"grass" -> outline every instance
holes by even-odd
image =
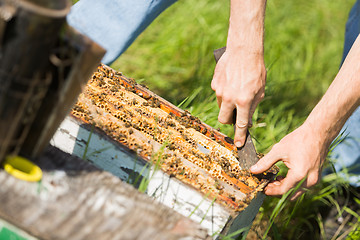
[[[324,93],[336,74],[341,60],[343,43],[344,28],[348,13],[355,0],[334,1],[318,0],[313,1],[301,0],[295,1],[274,0],[268,1],[266,15],[265,60],[268,72],[265,98],[254,114],[254,126],[251,131],[258,151],[265,153],[280,139],[300,125]],[[112,66],[127,75],[142,81],[154,91],[176,105],[181,103],[181,107],[187,109],[205,122],[230,136],[234,135],[231,126],[223,126],[217,122],[218,109],[215,97],[210,87],[215,62],[212,55],[212,51],[225,45],[227,33],[229,9],[229,1],[197,0],[199,1],[183,0],[176,3],[161,15]],[[318,186],[296,202],[267,198],[257,218],[270,220],[272,226],[268,231],[271,239],[297,239],[304,232],[320,228],[318,238],[324,237],[321,232],[321,216],[317,208],[329,205],[337,207],[339,211],[345,211],[344,207],[337,203],[336,196],[344,196],[343,189],[350,189],[337,175],[333,175],[331,182],[324,179]],[[275,218],[268,219],[276,206],[280,211]],[[357,236],[360,234],[354,230],[349,236]]]
[[[151,180],[154,176],[155,172],[159,170],[163,161],[163,158],[164,150],[168,143],[166,141],[156,153],[154,153],[152,157],[149,165],[147,164],[143,167],[145,168],[143,169],[152,167],[153,168],[149,171],[147,171],[147,174],[143,177],[141,179],[138,189],[140,192],[145,193]],[[135,181],[134,185],[135,187],[137,183]],[[141,173],[140,173],[139,176],[143,174]]]

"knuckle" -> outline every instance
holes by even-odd
[[[309,182],[308,180],[307,187],[311,187],[315,185],[316,185],[317,181],[311,180]]]
[[[222,94],[220,92],[216,91],[216,97],[218,98],[222,98]],[[222,100],[223,102],[223,99]]]
[[[226,103],[231,103],[232,102],[232,98],[227,95],[223,95],[225,96],[222,96],[222,101]]]
[[[211,86],[212,90],[216,91],[218,89],[219,85],[217,78],[213,78],[211,82]]]
[[[235,101],[238,106],[248,106],[249,104],[250,103],[251,103],[253,98],[251,97],[249,96],[251,95],[246,94],[246,95],[244,94],[236,98],[236,101]]]
[[[309,177],[308,176],[307,187],[309,187],[313,186],[317,184],[319,180],[319,176],[317,175],[311,175],[313,176]]]
[[[216,82],[215,84],[214,79],[211,83],[211,89],[214,91],[216,91]]]
[[[237,127],[240,128],[245,128],[247,127],[249,122],[247,121],[249,120],[241,119],[237,119],[236,124]]]
[[[212,90],[216,91],[215,92],[216,97],[218,98],[222,98],[222,102],[224,99],[222,97],[223,93],[222,95],[222,90],[217,88]]]

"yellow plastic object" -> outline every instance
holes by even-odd
[[[36,165],[25,158],[18,156],[7,156],[3,164],[4,168],[4,170],[10,174],[11,175],[19,179],[32,182],[40,181],[42,178],[42,170],[37,166]]]

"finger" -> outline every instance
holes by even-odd
[[[223,124],[229,124],[233,123],[232,119],[233,113],[234,108],[235,110],[235,105],[234,105],[230,102],[226,101],[226,102],[222,100],[220,110],[218,118],[218,121]]]
[[[320,173],[319,171],[314,171],[309,173],[307,178],[305,182],[307,183],[303,185],[305,186],[303,187],[309,188],[315,185],[319,182],[320,176],[319,177]]]
[[[297,199],[299,197],[304,193],[305,193],[306,190],[301,189],[301,190],[296,191],[294,195],[289,199],[292,201],[293,201]]]
[[[309,189],[309,188],[317,184],[320,178],[320,176],[319,178],[320,172],[310,172],[306,180],[303,183],[300,189],[296,191],[296,193],[292,196],[290,200],[292,201],[295,200],[304,193],[310,190]]]
[[[281,180],[282,182],[283,178],[281,179],[276,178],[278,179],[274,180],[267,185],[264,190],[264,193],[267,195],[277,197],[281,197],[281,195],[275,196],[277,195],[271,194],[272,193],[272,189],[276,188],[276,187],[281,185]]]
[[[248,123],[248,116],[249,114],[248,109],[246,106],[245,108],[243,107],[241,108],[237,107],[236,115],[235,132],[234,140],[236,148],[237,147],[241,147],[244,145],[246,138],[249,121]]]
[[[278,181],[278,184],[272,185],[267,189],[266,194],[269,195],[273,195],[277,196],[282,195],[286,193],[291,189],[295,187],[302,179],[299,174],[298,176],[292,169],[289,169],[289,170],[286,177],[280,181]]]
[[[215,92],[219,108],[221,106],[223,91],[223,87],[221,85],[218,87],[212,89],[215,91]]]
[[[235,134],[234,138],[235,146],[239,148],[243,146],[245,142],[246,138],[247,131],[248,127],[248,123],[249,122],[240,120],[237,117],[235,127]]]
[[[211,89],[216,93],[216,97],[218,98],[222,96],[223,88],[223,84],[221,84],[221,75],[217,74],[216,68],[215,70],[212,81],[211,82]]]
[[[216,78],[213,78],[211,82],[211,89],[214,91],[216,91],[217,87],[218,83],[217,85],[217,81]]]
[[[218,93],[222,93],[223,85],[221,83],[220,79],[216,78],[213,78],[212,83],[211,81],[211,86],[212,90],[216,92],[218,96]]]
[[[303,194],[309,190],[306,186],[308,185],[307,180],[305,180],[303,184],[301,186],[293,195],[294,196],[291,196],[290,200],[293,201],[295,200]]]
[[[282,196],[292,188],[293,188],[295,184],[290,180],[286,178],[289,178],[287,177],[280,181],[276,181],[270,184],[266,187],[265,194],[271,196]]]
[[[212,88],[215,92],[217,100],[217,103],[219,108],[221,107],[222,99],[222,93],[223,89],[220,85],[220,87],[217,86],[217,84],[215,84],[215,80],[213,80],[211,84]]]
[[[277,176],[276,178],[269,183],[266,187],[267,190],[271,188],[273,188],[280,185],[281,184],[281,180],[282,181],[286,178],[283,176]]]
[[[263,172],[267,170],[271,167],[277,162],[282,160],[283,158],[278,153],[276,149],[276,145],[274,145],[274,146],[270,152],[262,158],[254,165],[250,168],[250,171],[254,174],[258,174]]]
[[[219,90],[220,86],[221,88],[222,86],[221,82],[222,76],[221,72],[223,72],[221,66],[222,65],[216,64],[214,71],[213,78],[211,82],[211,88],[215,91]]]

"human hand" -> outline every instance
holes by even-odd
[[[247,128],[252,125],[252,116],[257,106],[264,96],[266,76],[266,71],[262,54],[258,54],[245,51],[232,51],[227,49],[218,62],[216,66],[211,86],[216,93],[218,104],[220,108],[218,119],[220,123],[227,124],[233,124],[233,112],[235,108],[237,110],[235,127],[236,126],[234,141],[237,147],[241,147],[245,143]]]
[[[286,136],[278,143],[274,145],[270,152],[258,161],[258,163],[251,167],[250,171],[256,175],[265,171],[278,161],[282,161],[288,167],[288,171],[286,177],[279,177],[268,185],[265,189],[265,195],[279,196],[284,194],[305,178],[305,179],[302,185],[294,194],[291,198],[292,201],[306,191],[306,189],[314,185],[318,182],[320,175],[322,166],[327,155],[330,142],[325,138],[319,134],[316,134],[311,126],[305,124]]]

